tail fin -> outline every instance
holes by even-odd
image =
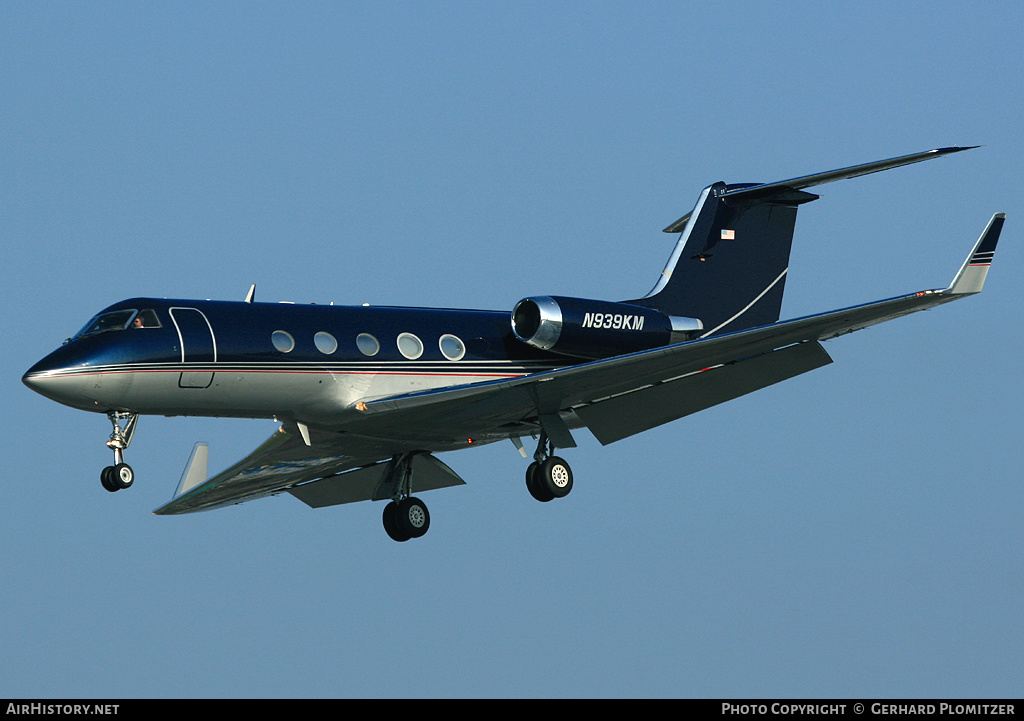
[[[706,335],[769,324],[779,319],[798,203],[815,200],[818,196],[800,191],[785,190],[783,198],[733,204],[726,200],[729,192],[738,188],[718,182],[704,190],[684,227],[679,241],[656,286],[647,297],[632,302],[636,304],[657,309],[669,315],[684,315],[701,319]]]
[[[666,228],[664,232],[681,232],[681,236],[656,286],[645,298],[625,302],[656,309],[669,315],[699,318],[705,330],[702,337],[770,324],[779,320],[794,228],[798,206],[820,197],[802,190],[808,187],[897,167],[968,149],[953,146],[773,183],[728,185],[719,182],[704,189],[693,211]]]

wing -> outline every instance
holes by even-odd
[[[442,427],[448,435],[519,435],[532,426],[540,430],[545,416],[572,413],[600,439],[611,443],[615,425],[624,423],[643,430],[716,404],[715,397],[727,400],[828,363],[819,342],[956,299],[939,291],[928,291],[727,335],[675,345],[509,380],[381,399],[366,404],[366,427],[385,422],[393,427],[414,428],[430,422],[435,433]],[[687,394],[676,382],[690,388],[703,387],[709,402],[678,407],[684,412],[662,419],[651,413],[649,401],[663,393],[681,403]],[[769,381],[757,385],[758,370],[775,369]]]
[[[172,501],[153,512],[163,515],[215,508],[287,490],[312,506],[388,497],[388,464],[378,462],[401,454],[439,452],[544,431],[558,447],[572,446],[569,426],[588,428],[602,443],[609,443],[814,369],[831,362],[820,342],[980,292],[1006,215],[995,214],[948,288],[924,291],[747,330],[509,379],[402,395],[367,402],[326,430],[283,427],[245,459],[205,482],[205,460],[197,471],[195,452]],[[417,492],[463,482],[435,458],[437,466],[426,485],[417,479]]]
[[[349,433],[306,429],[309,446],[300,431],[290,423],[284,425],[248,456],[210,479],[206,479],[207,443],[197,443],[172,500],[154,511],[158,515],[173,515],[217,508],[279,493],[288,490],[312,507],[367,500],[390,499],[396,481],[388,462],[379,462],[405,454],[413,454],[415,444],[353,436]],[[462,480],[444,464],[428,454],[414,454],[411,467],[416,475],[416,492],[464,484]],[[329,485],[308,482],[327,478],[341,480]]]
[[[516,378],[381,399],[365,404],[363,427],[420,428],[430,425],[431,433],[491,440],[544,427],[545,418],[552,420],[552,431],[559,432],[557,419],[589,428],[602,442],[611,442],[826,364],[831,360],[817,343],[980,292],[1006,215],[994,215],[949,287],[942,290],[929,290],[761,327]]]

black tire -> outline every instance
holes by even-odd
[[[535,460],[528,467],[526,473],[526,485],[529,492],[534,499],[540,502],[548,502],[554,499],[554,495],[547,491],[546,488],[542,488],[538,480],[538,471],[540,464]]]
[[[430,522],[429,513],[424,503],[416,498],[410,497],[402,500],[398,504],[396,516],[399,529],[411,538],[419,538],[427,532]]]
[[[393,500],[385,506],[382,519],[384,528],[388,536],[393,540],[399,542],[403,542],[409,540],[411,536],[403,532],[399,527],[397,517],[397,511],[398,505]]]
[[[571,492],[573,484],[573,478],[571,469],[566,461],[556,456],[551,456],[540,464],[535,475],[537,485],[544,493],[549,493],[555,498],[563,498]]]
[[[119,489],[127,489],[134,483],[134,473],[132,469],[128,464],[120,463],[113,467],[110,477],[113,484]]]
[[[113,480],[113,476],[114,466],[107,466],[102,471],[100,475],[101,483],[104,489],[110,492],[115,492],[120,489]]]

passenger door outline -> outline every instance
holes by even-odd
[[[202,389],[212,386],[214,371],[208,369],[208,364],[217,362],[217,348],[215,335],[211,324],[203,312],[196,308],[182,307],[171,307],[169,313],[178,333],[182,364],[202,364],[206,366],[195,370],[184,370],[179,374],[179,388]]]

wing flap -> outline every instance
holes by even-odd
[[[348,471],[333,477],[305,484],[288,490],[290,494],[312,508],[318,508],[371,499],[387,471],[388,462],[382,462],[365,467]]]
[[[745,360],[711,368],[575,409],[576,414],[602,444],[606,445],[807,372],[831,363],[831,359],[819,343],[811,341],[794,345]]]
[[[289,493],[313,508],[318,508],[367,500],[385,500],[394,496],[396,481],[391,473],[397,461],[393,460],[354,470],[329,478],[289,489]],[[412,477],[414,481],[412,490],[417,493],[465,484],[464,480],[442,462],[430,454],[415,454],[411,460]]]

